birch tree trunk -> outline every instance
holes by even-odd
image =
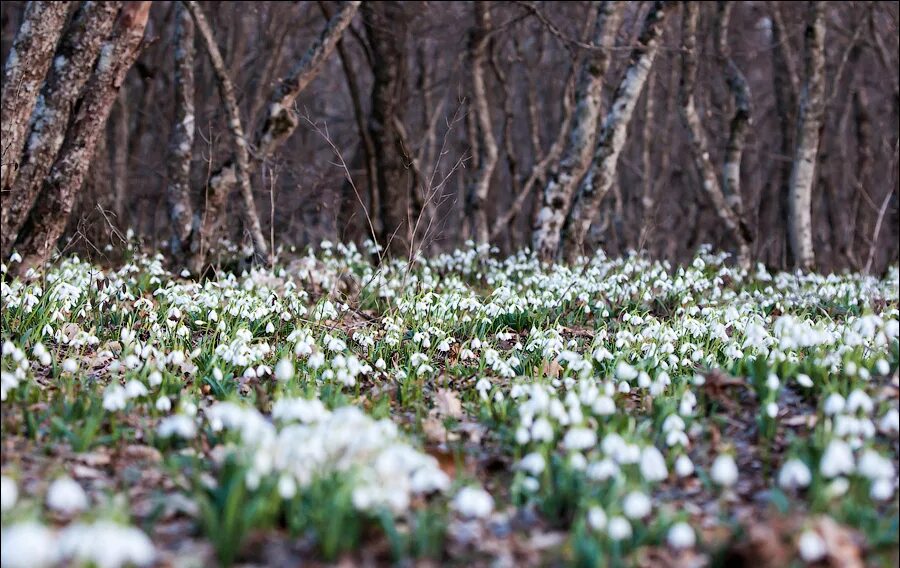
[[[319,37],[274,91],[267,106],[267,114],[262,127],[254,137],[255,154],[259,158],[248,165],[251,169],[259,162],[270,158],[279,145],[289,138],[298,124],[298,118],[293,108],[296,98],[317,75],[360,6],[361,1],[347,1],[329,21]],[[209,177],[204,194],[204,207],[198,235],[191,236],[205,245],[198,247],[191,262],[193,266],[202,265],[205,261],[207,251],[222,221],[222,213],[228,196],[238,180],[237,171],[237,156],[233,156]]]
[[[632,51],[626,71],[614,94],[610,110],[602,125],[590,167],[580,187],[573,207],[566,220],[563,237],[563,251],[568,259],[572,260],[582,253],[586,236],[597,214],[601,202],[615,181],[618,159],[626,140],[627,131],[636,105],[659,48],[659,42],[666,16],[672,6],[671,2],[655,1],[645,19],[637,43]]]
[[[752,239],[748,229],[738,214],[728,202],[719,182],[715,168],[710,157],[709,146],[702,123],[696,108],[694,95],[697,67],[696,34],[699,9],[697,2],[685,2],[682,23],[683,42],[682,55],[681,98],[681,114],[687,129],[695,166],[700,176],[703,189],[709,198],[715,212],[736,241],[738,263],[745,267],[749,265],[750,255],[749,245]],[[739,172],[739,162],[737,166]]]
[[[23,271],[47,261],[56,242],[64,231],[77,196],[83,184],[98,139],[104,132],[104,125],[126,74],[138,57],[152,1],[126,3],[120,13],[111,36],[104,42],[94,71],[86,86],[77,111],[66,132],[66,136],[56,160],[44,182],[42,190],[17,241],[16,247],[24,259],[19,268]]]
[[[805,39],[805,55],[806,83],[801,94],[797,127],[797,145],[789,185],[789,241],[796,266],[804,270],[811,270],[815,263],[811,215],[812,191],[819,141],[819,136],[824,110],[824,39],[825,33],[824,2],[815,1],[810,3]]]
[[[597,126],[601,111],[603,83],[611,60],[611,52],[624,10],[625,2],[607,1],[600,5],[593,42],[600,50],[589,55],[581,71],[576,92],[576,108],[569,140],[560,163],[549,173],[542,197],[542,205],[535,222],[532,237],[533,248],[542,260],[549,261],[555,257],[559,248],[562,229],[578,184],[590,166],[597,135]]]
[[[4,196],[2,211],[2,239],[0,243],[3,259],[8,256],[19,232],[36,200],[45,179],[63,142],[63,136],[75,104],[91,74],[92,67],[103,44],[112,28],[121,2],[88,2],[81,5],[66,32],[56,52],[55,63],[40,92],[39,102],[33,112],[27,143],[21,154],[18,171],[11,179],[9,194]]]
[[[489,36],[491,28],[490,2],[474,2],[475,23],[472,40],[471,57],[474,109],[481,138],[479,165],[476,177],[467,195],[467,208],[474,239],[477,244],[489,243],[490,238],[486,206],[492,176],[498,160],[499,152],[493,129],[485,82],[485,70],[488,60]]]
[[[20,157],[32,113],[39,96],[39,92],[66,21],[71,2],[32,1],[27,4],[22,24],[18,30],[5,64],[2,94],[0,105],[0,137],[2,141],[2,161],[0,165],[3,193],[7,192],[16,176],[16,171],[21,162]],[[8,226],[5,218],[3,224],[5,233]]]
[[[169,142],[167,166],[168,172],[168,182],[166,193],[169,220],[171,226],[170,249],[177,259],[182,262],[189,255],[195,254],[203,245],[198,239],[192,239],[199,221],[195,216],[191,196],[190,179],[192,152],[195,132],[194,77],[195,39],[194,24],[190,13],[182,3],[176,7],[174,86],[175,121]],[[202,266],[190,266],[191,270],[196,273],[202,270]]]
[[[212,31],[199,4],[193,0],[183,3],[190,13],[203,40],[217,80],[218,87],[228,115],[227,123],[234,142],[234,178],[239,187],[243,205],[241,209],[245,230],[249,233],[255,258],[268,266],[272,262],[265,237],[263,233],[251,187],[248,142],[243,128],[234,87],[230,79],[226,65]]]

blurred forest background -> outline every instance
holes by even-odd
[[[614,256],[632,249],[683,262],[704,242],[776,268],[881,271],[898,260],[898,2],[412,2],[4,2],[2,10],[3,100],[3,257],[19,250],[26,266],[44,263],[55,247],[101,258],[119,248],[128,227],[149,246],[168,250],[173,262],[201,271],[223,235],[264,263],[273,247],[376,238],[393,255],[451,250],[469,240],[491,243],[506,253],[530,246],[548,260],[601,249]]]

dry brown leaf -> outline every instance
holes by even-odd
[[[436,409],[439,415],[459,419],[463,417],[463,412],[462,405],[455,391],[448,389],[439,388],[434,398]]]
[[[440,419],[435,416],[429,416],[422,420],[422,428],[428,441],[434,443],[445,443],[447,440],[447,431]]]
[[[816,523],[816,529],[826,544],[829,566],[845,568],[860,568],[864,566],[860,553],[860,549],[851,530],[828,517],[824,516],[819,518]]]
[[[551,378],[557,378],[560,376],[562,368],[558,361],[554,359],[555,360],[549,361],[544,361],[542,368],[542,372],[546,377]]]

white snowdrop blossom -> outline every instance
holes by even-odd
[[[481,488],[468,486],[461,489],[454,498],[452,504],[453,508],[462,516],[472,518],[485,518],[489,516],[493,510],[494,505],[494,501],[492,496]]]
[[[61,477],[52,482],[48,489],[46,497],[46,504],[51,509],[66,514],[72,514],[80,512],[88,508],[89,502],[88,497],[81,485],[69,477]]]

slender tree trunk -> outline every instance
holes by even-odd
[[[281,81],[269,100],[267,107],[267,114],[262,126],[254,138],[255,155],[259,158],[248,164],[251,168],[271,157],[276,149],[292,134],[299,122],[294,106],[297,97],[317,75],[356,13],[361,1],[345,1],[336,15],[329,20],[319,37],[306,52],[303,57],[292,69],[286,78]],[[204,244],[195,254],[196,258],[191,261],[191,265],[201,265],[205,262],[206,252],[213,240],[223,219],[223,210],[231,190],[238,183],[236,155],[211,174],[205,189],[204,206],[200,228],[200,239]]]
[[[824,45],[825,31],[824,2],[810,2],[809,15],[805,37],[805,56],[806,82],[800,100],[797,128],[797,146],[789,186],[789,224],[790,244],[797,268],[811,270],[815,263],[813,244],[811,211],[813,182],[819,143],[819,137],[824,111],[824,66],[825,62]]]
[[[126,74],[138,56],[152,1],[127,3],[122,9],[112,34],[102,47],[96,68],[85,89],[77,111],[68,129],[60,152],[44,183],[43,189],[19,237],[17,248],[23,259],[20,270],[40,265],[47,261],[56,242],[64,230],[90,164],[97,141],[104,131],[104,125]]]
[[[471,51],[472,78],[474,109],[481,137],[479,165],[476,177],[469,190],[467,198],[467,208],[474,239],[477,244],[489,243],[490,239],[486,206],[492,176],[498,160],[499,154],[497,143],[494,134],[485,79],[485,72],[489,56],[489,36],[491,28],[490,2],[483,1],[473,3],[476,23],[473,32]]]
[[[791,164],[790,158],[793,152],[794,140],[794,128],[798,78],[794,58],[781,12],[781,5],[777,2],[769,2],[772,27],[771,47],[773,74],[773,88],[775,95],[775,108],[780,127],[779,159],[776,169],[773,195],[767,199],[763,199],[760,215],[768,225],[768,231],[762,232],[769,234],[777,247],[773,258],[775,265],[785,267],[793,264],[788,240],[789,208],[788,201]]]
[[[40,93],[40,102],[32,114],[31,125],[27,143],[21,154],[18,171],[11,181],[10,194],[4,195],[2,211],[2,257],[7,257],[16,238],[34,204],[49,171],[63,142],[63,136],[75,104],[91,74],[91,70],[103,44],[112,28],[118,11],[121,6],[121,2],[98,2],[88,1],[80,6],[56,52],[56,60],[62,63],[54,65]]]
[[[641,245],[649,238],[655,224],[654,218],[655,214],[654,184],[652,155],[654,132],[658,126],[655,121],[654,76],[652,72],[648,77],[645,103],[644,128],[642,133],[643,143],[641,156],[642,161],[641,230],[639,241]]]
[[[411,202],[409,174],[397,125],[400,121],[402,95],[405,90],[405,59],[408,15],[402,2],[365,2],[362,7],[368,39],[372,49],[373,63],[372,108],[368,128],[375,146],[376,176],[379,198],[379,212],[381,227],[380,244],[389,254],[406,257],[410,252],[412,245],[412,227],[409,217]]]
[[[114,209],[119,226],[130,226],[130,221],[128,217],[129,213],[127,205],[128,189],[128,154],[130,127],[128,96],[127,88],[123,85],[117,100],[117,112],[114,120],[112,156],[111,160],[114,198]]]
[[[734,107],[729,129],[729,136],[726,148],[723,171],[723,191],[728,205],[739,219],[744,218],[744,207],[740,184],[741,180],[741,163],[747,134],[751,125],[751,93],[746,79],[731,57],[727,38],[731,14],[734,3],[729,1],[720,1],[718,13],[719,20],[717,28],[718,42],[718,54],[726,75],[726,81],[732,96]]]
[[[2,174],[2,191],[6,194],[16,176],[16,172],[21,163],[20,157],[27,133],[29,122],[53,55],[65,25],[71,2],[32,1],[28,3],[22,24],[19,28],[5,64],[2,98],[0,105],[0,132],[2,140]],[[9,227],[5,218],[3,223],[4,234]]]
[[[194,212],[191,196],[190,177],[193,145],[195,132],[194,79],[195,37],[194,24],[190,13],[182,3],[176,7],[174,87],[175,120],[170,136],[167,161],[168,181],[166,192],[169,220],[171,228],[170,249],[180,265],[190,255],[195,254],[203,245],[191,236],[196,234],[195,226],[199,221]],[[202,270],[202,266],[190,266],[191,270],[196,273]]]
[[[542,260],[549,261],[555,257],[559,248],[562,229],[578,184],[590,166],[597,135],[597,125],[601,112],[603,83],[611,60],[611,52],[624,10],[625,2],[608,1],[601,4],[596,24],[594,43],[601,50],[589,56],[582,68],[576,92],[576,106],[574,122],[564,154],[558,166],[550,171],[542,196],[542,208],[538,214],[532,236],[532,246]]]
[[[225,105],[228,116],[227,124],[234,142],[234,173],[243,203],[241,210],[245,229],[249,233],[255,257],[269,266],[272,261],[258,215],[250,181],[250,162],[248,144],[243,128],[234,87],[230,79],[226,65],[216,42],[212,31],[199,4],[193,0],[183,3],[193,18],[206,47],[216,78],[221,97]]]
[[[659,42],[666,16],[672,6],[671,2],[655,1],[645,19],[640,35],[630,57],[630,61],[624,75],[615,92],[610,110],[602,125],[591,165],[581,185],[575,202],[564,227],[563,252],[570,261],[583,252],[585,240],[591,225],[596,218],[601,202],[615,181],[618,160],[626,139],[627,131],[636,105],[659,48]]]

